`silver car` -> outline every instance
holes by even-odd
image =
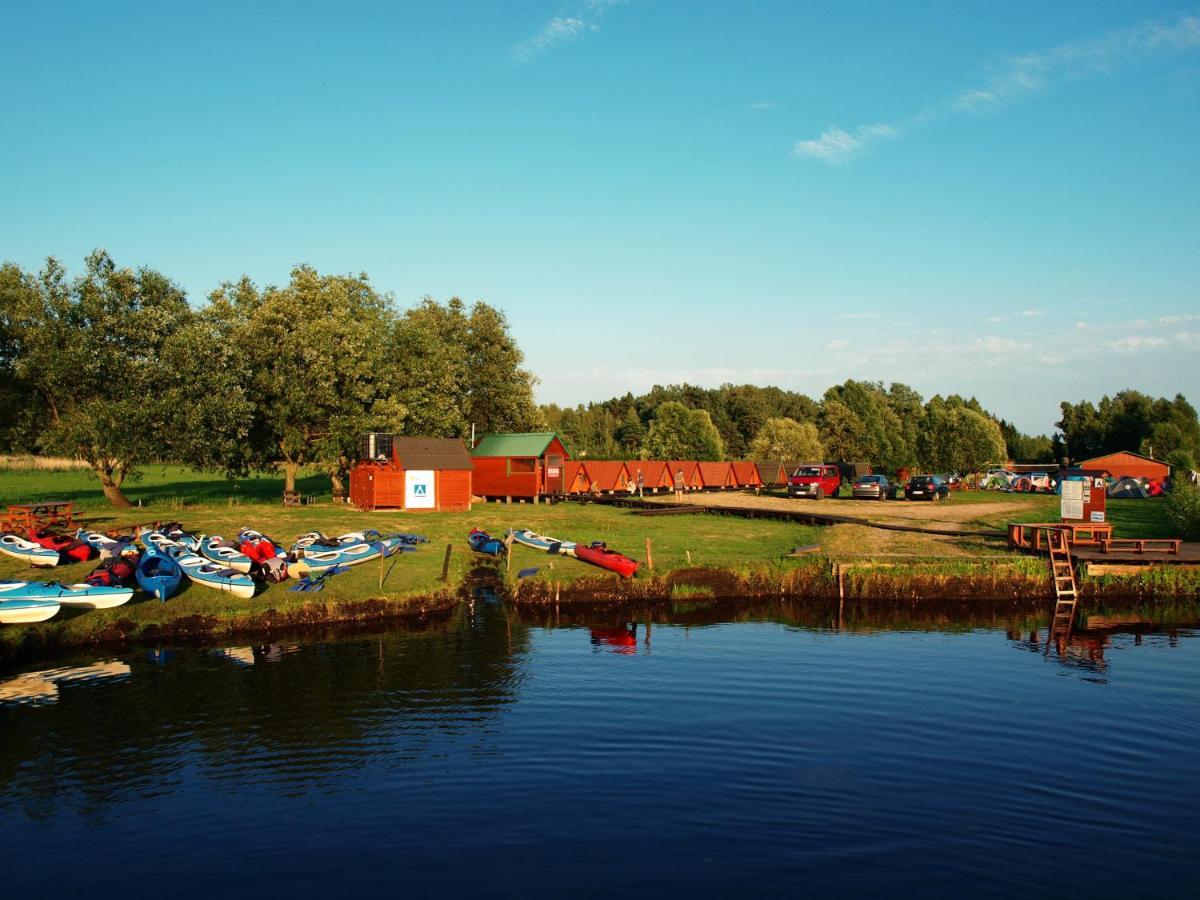
[[[886,476],[880,475],[865,475],[859,477],[852,486],[852,494],[854,499],[861,499],[886,500],[891,493],[890,483]]]

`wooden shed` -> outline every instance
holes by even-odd
[[[1170,475],[1170,466],[1153,458],[1127,451],[1121,451],[1078,462],[1077,467],[1086,470],[1105,470],[1117,479],[1125,477],[1142,478],[1161,482]]]
[[[473,486],[473,463],[464,443],[459,439],[443,439],[372,435],[372,457],[359,462],[350,474],[350,502],[364,510],[387,508],[408,511],[470,511]]]
[[[633,460],[625,463],[632,479],[636,484],[638,470],[642,473],[644,493],[657,493],[661,490],[672,490],[673,478],[667,462],[659,460]]]
[[[567,460],[564,465],[563,494],[575,495],[587,493],[590,484],[590,480],[584,463],[576,460]]]
[[[768,487],[776,487],[787,483],[789,473],[785,471],[784,462],[777,460],[758,460],[754,464],[762,485]]]
[[[565,486],[566,464],[570,455],[562,439],[553,432],[533,433],[498,433],[485,435],[470,453],[475,466],[474,487],[476,495],[491,498],[535,498],[546,495],[563,493]]]
[[[590,489],[606,493],[623,492],[627,491],[630,474],[624,462],[617,460],[588,460],[584,465],[588,474]]]
[[[703,487],[710,489],[725,489],[736,486],[731,464],[727,462],[702,461],[697,463],[698,470]]]
[[[759,474],[758,466],[754,462],[744,461],[736,461],[731,463],[735,482],[738,487],[752,487],[756,488],[762,486],[763,482]]]

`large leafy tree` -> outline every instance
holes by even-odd
[[[469,309],[456,297],[443,305],[428,297],[417,306],[406,311],[395,323],[392,338],[392,362],[400,376],[397,395],[408,411],[407,430],[412,434],[448,437],[467,437],[473,424],[478,432],[530,430],[541,426],[544,418],[533,402],[534,376],[523,368],[524,359],[502,312],[480,301]]]
[[[689,409],[681,403],[674,401],[666,401],[659,406],[649,427],[646,442],[646,449],[650,458],[670,459],[719,460],[724,459],[725,449],[721,436],[707,411],[696,409]]]
[[[833,441],[826,437],[826,445],[841,459],[847,461],[868,461],[884,471],[896,471],[916,462],[916,448],[911,444],[903,422],[892,408],[889,394],[880,383],[849,381],[831,388],[824,395],[823,411],[825,421],[844,422],[847,418],[839,408],[833,417],[828,414],[829,403],[838,403],[850,411],[857,420],[853,441],[847,441],[841,453],[833,445]]]
[[[784,417],[768,418],[751,443],[749,448],[750,456],[759,459],[802,461],[806,460],[821,461],[824,457],[824,448],[821,443],[816,426],[809,422],[800,422]]]
[[[981,471],[989,465],[1003,462],[1008,452],[998,423],[964,404],[931,402],[927,411],[921,441],[921,460],[930,470],[938,472],[966,472]]]
[[[107,253],[99,249],[86,258],[84,273],[69,281],[65,269],[52,257],[37,277],[5,275],[10,288],[19,293],[12,325],[20,349],[14,365],[15,375],[36,394],[45,420],[38,446],[50,452],[79,457],[91,465],[109,502],[118,507],[131,506],[121,488],[140,465],[170,453],[166,428],[170,401],[162,389],[161,353],[170,336],[193,318],[183,291],[156,270],[119,268]]]
[[[299,467],[314,464],[325,468],[339,488],[363,431],[401,431],[405,411],[397,396],[398,373],[392,363],[390,335],[394,314],[390,300],[376,292],[365,275],[322,275],[309,266],[297,266],[286,286],[259,289],[247,279],[224,285],[211,295],[207,321],[225,344],[239,351],[228,363],[237,370],[251,408],[246,443],[228,463],[261,468],[280,467],[285,475],[285,490],[294,490]]]

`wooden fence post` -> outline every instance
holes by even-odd
[[[441,581],[444,583],[448,582],[449,568],[453,545],[448,543],[446,547],[442,570]]]
[[[654,567],[652,553],[651,540],[648,536],[645,540],[645,549],[647,568],[652,571]]]

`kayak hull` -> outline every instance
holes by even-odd
[[[248,575],[225,567],[189,550],[185,546],[158,532],[148,531],[142,534],[141,539],[146,546],[172,559],[192,582],[208,588],[232,594],[243,599],[251,599],[256,591],[256,584]]]
[[[555,555],[574,555],[576,542],[563,541],[527,530],[515,530],[510,532],[514,541],[532,549],[543,551]]]
[[[639,566],[639,562],[601,545],[577,545],[574,554],[576,558],[588,563],[614,572],[626,578],[631,577],[635,574]]]
[[[183,573],[174,559],[150,549],[139,562],[135,574],[139,587],[146,593],[164,602],[178,591],[183,579]]]
[[[51,602],[66,606],[87,609],[100,609],[116,607],[128,602],[133,592],[131,588],[100,586],[84,584],[65,585],[54,582],[36,582],[6,581],[0,583],[0,600],[7,602]]]
[[[58,565],[60,561],[60,554],[56,551],[27,540],[11,532],[0,534],[0,552],[36,567],[52,567]]]
[[[0,624],[27,624],[45,621],[57,614],[61,607],[59,603],[47,600],[0,600]]]
[[[250,573],[254,561],[240,551],[226,546],[218,546],[225,540],[219,536],[208,536],[201,540],[201,553],[210,560],[242,573]]]

